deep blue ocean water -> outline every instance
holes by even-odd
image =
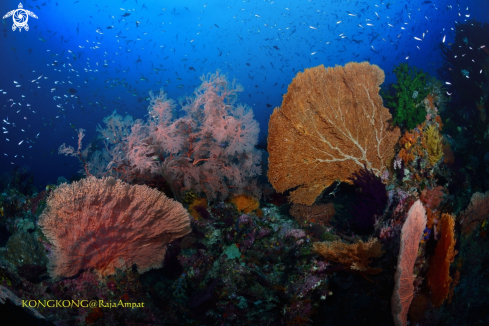
[[[131,114],[135,119],[147,117],[148,92],[163,89],[172,100],[191,94],[200,83],[200,76],[219,70],[242,85],[244,89],[238,100],[252,108],[260,126],[260,143],[265,147],[269,117],[275,107],[279,107],[288,85],[297,72],[322,64],[326,66],[343,65],[351,61],[367,61],[382,68],[386,76],[385,84],[396,82],[392,69],[401,62],[414,65],[434,76],[443,64],[439,44],[453,42],[455,26],[472,19],[487,21],[488,1],[481,1],[327,1],[136,1],[39,1],[22,2],[23,7],[39,17],[27,16],[28,31],[12,31],[13,19],[9,17],[2,20],[0,75],[0,114],[2,125],[0,171],[5,172],[16,166],[28,166],[34,177],[34,183],[42,188],[49,183],[55,183],[59,175],[69,178],[77,173],[79,165],[75,158],[57,155],[60,144],[76,145],[76,129],[86,129],[85,143],[97,136],[96,126],[115,110],[122,115]],[[0,6],[2,16],[18,8],[18,1],[1,1]]]

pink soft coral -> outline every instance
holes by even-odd
[[[152,148],[163,159],[162,168],[163,175],[170,185],[175,195],[179,196],[186,190],[192,189],[197,192],[204,192],[209,200],[228,198],[230,193],[237,194],[247,192],[261,198],[260,191],[253,178],[261,174],[261,152],[255,148],[258,139],[259,125],[253,118],[253,111],[249,107],[236,103],[237,93],[242,91],[241,86],[228,82],[225,77],[218,73],[201,77],[202,83],[192,96],[182,101],[182,109],[187,115],[178,119],[173,119],[175,103],[168,99],[162,90],[157,96],[151,93],[151,104],[149,108],[152,143]]]
[[[261,199],[261,191],[256,183],[256,177],[261,174],[261,151],[255,148],[258,140],[259,126],[250,107],[236,103],[238,93],[242,91],[242,87],[234,82],[229,83],[225,77],[218,72],[201,77],[202,83],[191,96],[181,100],[181,109],[185,115],[177,119],[176,104],[162,90],[156,95],[150,92],[149,117],[147,123],[140,120],[135,121],[129,116],[123,117],[114,113],[103,120],[107,128],[97,127],[105,148],[92,153],[88,160],[89,148],[81,151],[81,135],[78,151],[63,144],[60,148],[59,153],[79,157],[87,175],[100,177],[111,176],[133,183],[149,183],[153,177],[163,176],[178,199],[187,190],[206,193],[208,200],[225,199],[232,195],[247,193]]]

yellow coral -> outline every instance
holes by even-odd
[[[246,214],[251,212],[259,208],[259,201],[255,198],[251,196],[242,194],[234,197],[230,199],[230,202],[236,205],[237,209],[239,212],[243,212]]]
[[[439,133],[438,128],[434,125],[430,125],[427,129],[425,133],[425,142],[427,151],[429,155],[429,162],[433,167],[443,156],[442,137]]]
[[[189,205],[189,209],[188,209],[191,215],[196,219],[202,218],[196,209],[196,207],[200,206],[201,207],[207,208],[208,205],[207,200],[206,198],[200,198],[196,197],[198,198],[194,198],[191,204]]]

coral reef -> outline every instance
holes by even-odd
[[[480,160],[474,150],[487,142],[479,129],[472,131],[454,118],[454,106],[440,81],[404,64],[396,67],[397,83],[384,98],[394,113],[394,122],[377,91],[385,76],[379,67],[365,63],[351,63],[333,68],[315,67],[298,74],[290,85],[281,108],[276,108],[269,123],[269,185],[260,177],[262,152],[256,148],[258,126],[249,108],[236,102],[242,88],[219,73],[204,76],[193,95],[180,101],[181,113],[163,91],[150,95],[149,118],[145,121],[112,113],[97,130],[101,138],[83,149],[84,130],[78,129],[78,149],[62,145],[59,153],[79,157],[86,178],[68,185],[63,177],[40,193],[30,186],[31,179],[24,170],[15,170],[0,180],[0,247],[0,286],[0,310],[4,301],[87,300],[117,304],[114,308],[78,306],[67,309],[37,305],[36,312],[57,325],[235,325],[239,324],[294,325],[326,324],[379,325],[454,325],[487,323],[489,252],[487,248],[489,194],[476,174]],[[482,91],[480,99],[469,101],[466,105],[476,104],[477,126],[486,125],[486,94]],[[474,45],[474,39],[459,40],[464,31],[457,27],[457,41]],[[118,309],[137,303],[144,304],[136,309]],[[401,139],[399,128],[392,127],[392,121],[404,129]],[[161,190],[177,199],[168,199]]]

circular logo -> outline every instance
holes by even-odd
[[[14,14],[13,17],[14,24],[21,28],[25,26],[27,23],[28,19],[28,15],[25,10],[21,9],[17,9]]]

